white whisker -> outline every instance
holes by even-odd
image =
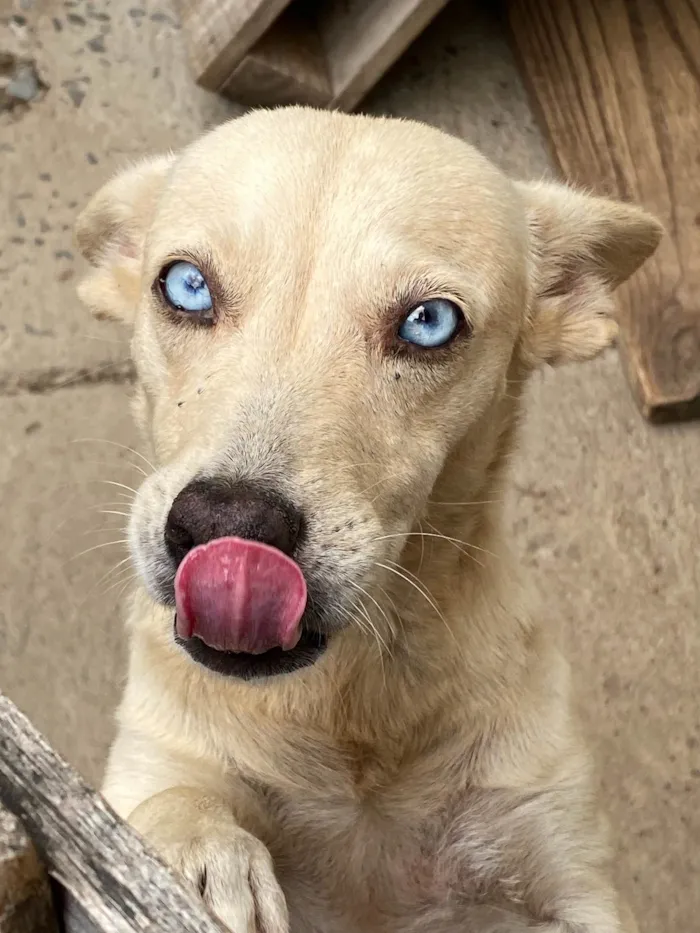
[[[101,483],[111,485],[122,489],[132,493],[134,497],[138,495],[138,491],[127,485],[126,484],[111,480],[100,479],[95,481]]]
[[[74,440],[70,443],[103,443],[122,449],[131,453],[138,457],[154,472],[156,471],[156,467],[143,454],[128,446],[112,440],[111,439],[95,438],[79,438]]]
[[[461,654],[462,650],[461,646],[458,640],[432,595],[425,585],[408,570],[397,565],[393,567],[380,562],[376,562],[376,566],[393,573],[402,579],[417,590],[429,604],[433,609],[441,620],[450,634]],[[410,577],[414,577],[413,581]]]
[[[149,474],[138,464],[128,461],[121,461],[116,465],[132,468],[145,478],[147,478]],[[86,460],[82,462],[89,465],[109,467],[111,469],[115,468],[115,462],[104,461]]]
[[[495,559],[499,559],[499,556],[494,552],[482,546],[473,544],[460,539],[445,535],[435,526],[433,524],[426,520],[426,524],[436,533],[438,537],[442,537],[451,542],[477,551],[485,554]]]
[[[434,506],[455,507],[477,506],[491,504],[502,504],[504,500],[500,499],[491,499],[489,500],[481,500],[458,502],[452,502],[428,500],[428,505]]]
[[[478,564],[483,567],[484,565],[473,555],[464,550],[463,547],[472,548],[476,550],[490,555],[496,557],[496,555],[482,547],[450,537],[441,533],[410,532],[379,536],[373,540],[378,541],[387,539],[416,537],[425,538],[442,539],[456,547],[462,553]],[[430,523],[426,523],[431,527]]]
[[[112,541],[100,543],[82,551],[79,553],[68,559],[67,564],[93,551],[101,548],[123,544],[128,544],[128,539],[125,538]]]
[[[357,584],[352,581],[348,581],[355,589],[359,590],[362,595],[371,600],[386,620],[389,627],[390,632],[394,629],[390,622],[386,613],[382,608],[374,597],[363,587]],[[376,633],[376,636],[389,655],[393,656],[388,644],[381,635],[367,612],[368,621],[369,621]],[[366,612],[366,607],[363,606]]]

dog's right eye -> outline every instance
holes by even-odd
[[[195,316],[203,320],[209,321],[213,320],[213,304],[209,288],[204,275],[199,268],[189,261],[177,261],[165,267],[159,275],[158,282],[161,293],[165,301],[173,310]]]

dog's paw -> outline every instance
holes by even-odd
[[[203,899],[213,913],[235,933],[288,933],[288,913],[283,893],[276,879],[271,857],[266,847],[254,836],[240,828],[223,802],[209,797],[196,796],[187,789],[174,789],[162,793],[141,804],[130,818],[130,822],[150,841],[161,855]]]
[[[250,834],[237,827],[230,832],[207,838],[197,837],[169,845],[162,853],[166,859],[202,897],[214,914],[235,933],[287,933],[288,927],[287,911],[284,897],[276,879],[271,858],[265,846]]]

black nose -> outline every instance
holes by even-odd
[[[227,483],[216,480],[195,480],[187,485],[173,501],[165,526],[165,543],[174,561],[179,564],[190,549],[216,538],[232,536],[268,544],[291,556],[298,540],[301,527],[301,514],[281,496],[254,485],[243,483]]]

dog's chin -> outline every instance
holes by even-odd
[[[186,652],[193,661],[220,676],[235,678],[246,681],[265,679],[291,674],[316,663],[326,650],[329,636],[302,624],[301,638],[293,649],[287,650],[277,647],[259,654],[219,650],[211,647],[196,636],[184,639],[173,630],[175,642]]]

